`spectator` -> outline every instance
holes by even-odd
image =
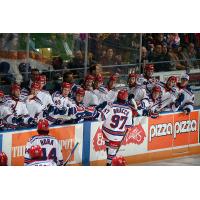
[[[162,62],[163,58],[162,53],[162,46],[161,44],[157,44],[155,47],[155,49],[154,49],[152,57],[150,58],[151,62]],[[154,68],[155,66],[155,72],[163,71],[167,69],[163,69],[162,67],[162,63],[155,63]]]
[[[30,75],[30,79],[27,81],[23,81],[21,84],[21,88],[24,88],[28,90],[30,89],[32,83],[36,81],[36,78],[39,74],[39,70],[35,68],[36,69],[32,69],[29,71],[31,71]]]
[[[113,49],[109,48],[108,50],[107,48],[106,56],[101,59],[100,62],[103,66],[112,65],[116,64],[115,63],[115,59]]]
[[[15,81],[14,77],[10,74],[8,73],[10,68],[10,64],[7,62],[1,62],[0,65],[0,85],[9,85]]]
[[[192,43],[190,43],[188,47],[183,53],[186,59],[187,59],[187,63],[190,69],[199,68],[199,66],[196,60],[196,50],[194,48],[194,44]]]
[[[185,70],[186,68],[185,66],[180,63],[178,55],[178,46],[174,44],[172,46],[172,50],[169,54],[170,58],[170,61],[172,61],[170,64],[170,69],[168,70]]]
[[[97,74],[101,74],[102,72],[102,68],[101,64],[95,64],[93,65],[89,68],[89,70],[90,74],[94,76],[94,78]]]
[[[64,73],[63,78],[63,82],[65,82],[70,83],[71,87],[71,91],[70,96],[72,99],[74,97],[76,92],[78,88],[78,86],[75,82],[73,72],[69,71],[68,71]]]
[[[83,77],[81,76],[83,73],[83,71],[78,70],[74,70],[75,69],[80,68],[84,68],[84,59],[81,51],[79,49],[77,52],[76,50],[75,56],[68,64],[68,68],[73,70],[73,71],[74,75],[79,78],[79,77]]]
[[[89,52],[88,55],[88,66],[91,66],[95,64],[96,62],[93,58],[93,56],[94,58],[93,53]]]

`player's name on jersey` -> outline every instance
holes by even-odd
[[[127,109],[121,108],[114,108],[113,110],[114,114],[121,113],[125,114],[124,115],[128,116],[129,112]]]
[[[45,139],[40,139],[41,146],[42,145],[47,145],[48,144],[53,146],[54,142],[54,140],[53,139],[49,139],[43,138]]]

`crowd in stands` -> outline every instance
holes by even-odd
[[[191,34],[179,33],[157,33],[142,34],[142,43],[141,60],[142,66],[140,73],[142,73],[142,70],[147,63],[154,63],[155,72],[183,70],[198,69],[200,65],[198,60],[200,57],[200,34],[196,33]],[[113,66],[111,67],[105,67],[103,71],[104,76],[108,76],[114,73],[127,74],[128,72],[127,67],[123,67],[123,65],[131,63],[137,66],[140,60],[139,58],[140,46],[140,34],[122,33],[98,34],[89,34],[88,55],[87,65],[89,69],[88,71],[91,71],[95,68],[103,68],[100,66]],[[51,67],[47,66],[42,69],[41,66],[34,63],[13,63],[5,59],[0,58],[0,79],[1,85],[9,85],[10,83],[15,81],[19,83],[28,78],[28,77],[23,74],[26,72],[30,73],[30,65],[34,66],[40,70],[40,71],[44,69],[47,71],[46,75],[48,76],[49,69],[61,71],[68,70],[72,70],[76,78],[83,78],[85,61],[84,49],[85,44],[84,39],[85,39],[84,34],[75,34],[74,43],[74,53],[72,58],[66,62],[59,56],[52,58]],[[63,74],[63,72],[56,72],[51,75],[51,79],[59,79]],[[3,74],[9,74],[9,76],[5,78]],[[116,66],[121,65],[121,68]],[[12,42],[16,45],[16,42]]]

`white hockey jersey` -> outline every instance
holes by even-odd
[[[30,117],[34,118],[38,120],[42,118],[43,118],[43,111],[45,108],[43,104],[42,103],[42,102],[37,96],[33,97],[30,95],[29,95],[26,100],[27,101],[25,101],[28,112],[30,116]]]
[[[160,82],[159,81],[157,85],[161,87],[161,102],[160,104],[159,111],[177,111],[177,108],[173,106],[175,102],[175,101],[178,97],[178,92],[176,88],[177,87],[174,87],[171,89],[170,90],[166,89],[165,84],[166,83]]]
[[[73,105],[72,100],[68,97],[64,97],[59,91],[57,91],[53,93],[52,96],[53,101],[56,107],[60,109],[70,107],[74,106]]]
[[[104,122],[102,126],[102,130],[107,139],[113,141],[121,141],[127,129],[128,128],[133,125],[133,121],[132,112],[131,108],[126,104],[121,105],[116,102],[108,104],[108,105],[101,111],[102,119]]]
[[[100,88],[98,89],[96,89],[92,92],[94,92],[94,95],[95,93],[98,98],[98,103],[100,104],[104,102],[105,101],[107,101],[106,95],[107,97],[108,92],[107,88],[103,87],[105,86],[100,86]]]
[[[56,138],[52,136],[48,135],[38,135],[31,137],[27,143],[25,152],[24,165],[27,165],[33,162],[28,152],[29,149],[33,146],[39,145],[42,148],[43,156],[41,160],[46,161],[46,160],[50,160],[54,161],[57,165],[63,165],[63,156],[61,151],[61,147]]]
[[[3,103],[0,103],[0,114],[1,126],[2,128],[6,128],[8,125],[9,127],[13,124],[12,121],[12,116],[13,118],[12,114],[14,113],[12,113],[10,108]]]
[[[46,108],[50,105],[54,106],[54,104],[51,96],[49,92],[44,90],[42,90],[38,92],[37,97],[40,99],[42,103],[45,107]]]
[[[193,110],[194,104],[194,95],[190,87],[189,86],[185,87],[184,88],[180,86],[180,82],[179,84],[178,82],[177,87],[179,94],[183,94],[184,98],[179,108],[179,110],[183,110],[187,108],[191,111],[190,112]]]
[[[145,87],[142,85],[136,85],[135,87],[129,88],[128,87],[128,92],[129,94],[133,94],[134,95],[134,99],[137,105],[137,107],[147,108],[149,105],[149,97],[147,95]]]
[[[154,77],[150,78],[151,79],[146,79],[143,75],[142,73],[137,79],[137,84],[139,84],[143,86],[146,90],[147,95],[150,95],[151,92],[153,87],[160,82],[159,81],[159,80]]]
[[[92,91],[87,90],[86,89],[85,94],[83,101],[84,106],[87,107],[97,105],[99,104],[99,101],[97,95]]]
[[[28,119],[30,118],[25,102],[22,101],[10,96],[6,96],[5,101],[5,105],[9,107],[12,113],[12,116],[15,117],[22,117],[24,121],[25,125],[26,124],[28,123]],[[11,123],[11,122],[12,121],[8,122]]]

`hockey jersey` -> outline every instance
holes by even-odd
[[[46,109],[49,105],[54,106],[54,104],[51,96],[49,92],[44,90],[42,90],[38,92],[37,96],[41,101],[42,103],[45,107]]]
[[[99,101],[97,95],[93,92],[95,91],[91,91],[87,90],[85,92],[84,100],[83,98],[83,103],[85,107],[98,105],[99,103]]]
[[[179,84],[178,82],[177,87],[179,94],[183,94],[183,100],[179,108],[179,110],[185,110],[187,107],[190,111],[190,113],[193,109],[194,105],[194,95],[190,87],[188,86],[184,87],[184,88],[180,86],[180,82]]]
[[[33,146],[39,145],[42,149],[43,155],[44,156],[40,159],[44,161],[50,160],[54,161],[57,165],[63,165],[63,158],[60,145],[55,137],[48,135],[38,135],[31,137],[27,143],[25,151],[24,165],[27,165],[31,163],[36,160],[32,160],[28,152],[29,149]]]
[[[39,119],[43,118],[43,111],[45,108],[40,99],[36,96],[34,97],[28,96],[28,97],[25,102],[26,104],[27,109],[30,116],[31,117],[39,120]]]
[[[112,141],[121,141],[127,129],[128,128],[133,125],[132,109],[127,105],[129,104],[119,104],[116,102],[114,102],[109,104],[102,110],[101,114],[103,122],[104,121],[102,126],[102,130],[104,134],[107,138],[108,139]]]

